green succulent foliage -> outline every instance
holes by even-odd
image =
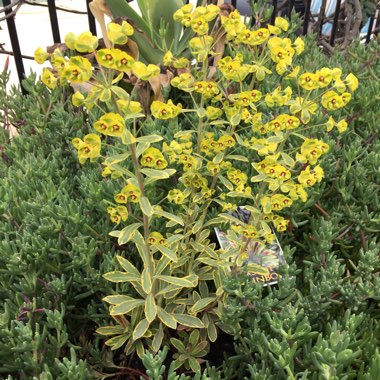
[[[173,20],[173,14],[181,7],[185,4],[184,0],[138,0],[137,4],[141,13],[141,16],[130,6],[126,0],[105,0],[111,11],[114,18],[122,17],[126,17],[131,20],[132,24],[136,25],[135,31],[131,38],[138,46],[140,57],[139,59],[144,62],[157,64],[162,62],[163,55],[169,50],[177,57],[184,53],[187,48],[188,41],[194,36],[194,32],[189,28],[185,31],[181,25]],[[202,2],[198,1],[199,5]]]
[[[108,322],[108,314],[101,297],[111,290],[101,275],[114,267],[113,258],[116,247],[104,238],[111,228],[103,217],[106,206],[102,201],[105,195],[114,192],[112,184],[105,182],[100,186],[93,186],[99,179],[98,169],[88,166],[80,167],[71,146],[71,138],[86,127],[87,120],[80,112],[75,114],[62,90],[50,92],[39,84],[35,84],[35,75],[23,83],[31,95],[23,97],[18,90],[12,88],[10,96],[6,96],[5,87],[8,75],[4,72],[0,77],[0,107],[3,121],[18,127],[19,136],[10,139],[6,130],[0,130],[1,159],[0,164],[0,283],[0,378],[35,379],[90,379],[90,368],[83,354],[90,349],[101,357],[94,332],[97,326]]]
[[[236,355],[226,357],[221,371],[225,379],[361,379],[378,378],[380,366],[378,348],[380,343],[379,306],[380,281],[378,276],[380,265],[378,257],[380,245],[378,240],[380,208],[379,200],[380,162],[379,125],[377,121],[380,116],[377,104],[379,100],[380,83],[376,75],[380,69],[380,50],[378,44],[372,43],[366,46],[356,42],[343,53],[335,53],[330,57],[324,56],[318,47],[312,48],[305,64],[311,72],[315,64],[341,67],[344,72],[352,72],[359,77],[360,86],[352,102],[348,107],[351,123],[347,132],[337,137],[333,133],[329,142],[332,151],[322,164],[325,171],[325,180],[313,189],[309,202],[294,208],[290,216],[293,229],[280,237],[288,265],[281,268],[282,278],[277,287],[263,288],[252,283],[248,277],[231,278],[224,286],[228,296],[222,319],[225,330],[234,336]],[[313,38],[309,36],[309,44],[313,43]]]

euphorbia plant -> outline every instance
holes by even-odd
[[[217,340],[220,311],[223,304],[223,278],[244,267],[247,247],[250,241],[266,244],[274,239],[273,231],[286,231],[288,222],[280,213],[295,202],[306,202],[309,188],[323,179],[323,168],[317,163],[330,147],[314,135],[323,128],[329,133],[335,126],[342,133],[347,127],[347,121],[338,118],[358,84],[356,77],[349,73],[343,80],[340,68],[322,68],[316,72],[306,72],[296,64],[296,57],[304,51],[304,43],[300,37],[293,40],[287,36],[288,22],[279,16],[273,26],[251,28],[243,23],[237,11],[219,15],[212,6],[195,8],[186,5],[172,16],[198,35],[188,42],[194,58],[191,65],[188,61],[171,83],[179,100],[152,101],[149,114],[143,114],[141,104],[135,99],[136,87],[160,74],[159,66],[136,62],[126,53],[114,48],[100,50],[93,53],[98,69],[92,72],[86,57],[64,58],[57,52],[50,57],[57,72],[42,76],[48,86],[69,82],[81,83],[91,77],[95,84],[88,94],[78,92],[73,95],[74,105],[88,107],[94,132],[73,140],[80,162],[102,158],[103,176],[119,182],[120,190],[109,203],[108,211],[110,219],[117,227],[111,234],[130,251],[138,254],[139,262],[132,262],[129,257],[116,257],[122,270],[104,274],[106,279],[119,284],[116,294],[105,297],[117,325],[98,328],[98,333],[113,336],[105,343],[115,349],[125,345],[127,355],[136,350],[141,357],[146,347],[155,353],[164,345],[171,344],[177,351],[175,364],[197,371],[210,342]],[[229,238],[236,246],[223,253],[209,237],[214,225],[226,224]],[[228,43],[228,54],[216,60],[211,59],[219,42],[208,34],[210,21]],[[229,214],[241,204],[252,214],[246,224]],[[134,80],[135,86],[130,94],[116,85],[125,75]],[[163,59],[166,66],[173,65],[177,59],[168,50]],[[252,272],[264,269],[250,265],[248,269]]]

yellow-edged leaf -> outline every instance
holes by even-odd
[[[124,335],[119,335],[107,340],[105,343],[107,346],[111,347],[111,350],[115,350],[119,348],[126,342],[129,337],[130,336],[126,334]]]
[[[133,274],[137,276],[140,276],[140,273],[136,267],[129,261],[123,257],[119,255],[116,256],[116,257],[119,263],[126,272],[129,273]]]
[[[178,258],[175,253],[174,251],[163,245],[158,245],[157,248],[161,253],[167,257],[172,261],[176,263],[178,262]]]
[[[115,326],[104,326],[97,329],[96,332],[97,334],[106,336],[111,335],[122,334],[125,332],[125,328],[123,326],[117,325]]]
[[[137,299],[133,299],[121,303],[110,308],[110,314],[114,316],[115,315],[121,315],[126,314],[130,312],[137,307],[141,307],[145,304],[144,300]]]
[[[130,273],[118,271],[112,271],[114,272],[109,272],[103,275],[103,277],[107,280],[111,282],[116,282],[114,283],[123,282],[140,281],[140,277]]]
[[[172,314],[170,314],[160,307],[157,307],[157,314],[162,323],[169,327],[173,329],[176,329],[177,327],[177,323]]]
[[[144,335],[148,329],[150,324],[148,320],[147,319],[143,319],[138,323],[133,332],[133,337],[132,335],[133,340],[137,340],[144,336]]]
[[[191,288],[196,286],[198,282],[198,276],[197,276],[193,274],[182,278],[164,275],[163,275],[156,276],[156,278],[174,285]]]
[[[157,313],[157,309],[155,299],[153,295],[153,294],[150,293],[147,297],[145,301],[145,306],[144,310],[146,318],[149,322],[150,324],[156,317]]]
[[[107,296],[102,299],[103,301],[113,305],[116,305],[126,301],[132,300],[133,298],[129,296],[125,295],[109,295],[111,296]]]
[[[153,143],[158,142],[164,139],[162,138],[164,137],[157,135],[149,135],[147,136],[142,136],[137,138],[137,142],[149,143]]]
[[[176,215],[160,210],[156,210],[155,213],[156,215],[161,216],[167,219],[183,226],[184,226],[184,222],[182,218]]]
[[[215,301],[217,299],[214,297],[206,297],[208,298],[203,298],[199,300],[191,307],[190,312],[193,313],[197,313],[203,310],[209,305]]]
[[[145,293],[148,294],[151,292],[152,286],[152,277],[149,268],[147,267],[146,269],[145,267],[141,275],[141,285]]]
[[[151,217],[153,214],[153,209],[148,198],[146,197],[141,197],[139,202],[141,210],[146,216]]]
[[[143,224],[139,223],[134,223],[132,224],[131,224],[121,230],[118,237],[118,244],[121,245],[122,245],[130,241],[137,230]]]
[[[172,314],[174,319],[179,323],[185,326],[193,328],[203,328],[205,327],[203,323],[199,318],[185,314]]]

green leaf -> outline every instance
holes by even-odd
[[[109,272],[103,275],[104,278],[109,281],[118,283],[119,282],[123,282],[140,281],[140,278],[133,274],[119,271],[112,271],[114,272]]]
[[[141,143],[141,142],[137,144],[136,150],[136,154],[137,158],[139,158],[145,150],[149,148],[150,146],[150,144],[148,143]]]
[[[158,279],[167,282],[171,284],[183,287],[187,287],[191,288],[196,286],[198,282],[198,276],[194,275],[190,275],[182,278],[164,275],[160,275],[155,277]]]
[[[272,136],[268,138],[267,139],[268,142],[273,143],[279,143],[283,141],[284,139],[284,137],[282,133],[275,136]]]
[[[105,344],[110,347],[111,347],[111,350],[115,350],[119,348],[126,342],[129,337],[129,334],[124,334],[126,335],[122,335],[116,336],[106,341]]]
[[[161,210],[156,210],[155,213],[156,215],[161,216],[171,221],[176,222],[176,223],[181,225],[184,226],[184,222],[181,217],[175,215]]]
[[[125,328],[122,326],[117,325],[115,326],[106,326],[98,328],[96,331],[97,334],[106,336],[111,335],[122,334],[125,332]]]
[[[172,314],[167,313],[164,309],[158,306],[157,309],[157,314],[162,323],[169,327],[173,329],[176,329],[177,327],[177,323]]]
[[[226,213],[223,213],[219,214],[220,217],[229,221],[233,223],[235,223],[241,225],[239,224],[244,224],[243,222],[230,214]]]
[[[154,169],[145,168],[141,169],[141,172],[147,176],[147,177],[155,179],[166,179],[176,173],[176,170],[174,169],[157,170],[155,169]]]
[[[121,245],[125,244],[131,240],[134,234],[139,227],[142,226],[142,223],[133,223],[122,229],[118,237],[118,244]]]
[[[261,225],[265,233],[268,234],[272,233],[272,231],[268,224],[264,221],[261,221]]]
[[[164,336],[164,331],[162,323],[160,323],[157,331],[154,335],[154,337],[152,343],[152,348],[154,353],[157,353],[161,347]]]
[[[119,304],[126,301],[134,299],[132,297],[125,295],[109,295],[111,296],[107,296],[102,299],[103,301],[114,305]]]
[[[196,373],[200,373],[201,369],[200,365],[197,359],[193,357],[189,357],[188,362],[190,367],[192,371]]]
[[[213,163],[218,164],[222,162],[224,157],[224,152],[219,152],[213,159]]]
[[[128,158],[130,157],[130,153],[128,152],[120,154],[119,154],[107,157],[107,158],[104,162],[105,165],[111,165],[122,162]]]
[[[254,176],[251,178],[251,182],[260,182],[264,180],[268,177],[265,173],[261,173],[261,174]]]
[[[125,144],[130,145],[130,144],[134,144],[136,141],[136,139],[131,132],[127,129],[125,131],[125,137],[123,141],[125,141]]]
[[[133,340],[137,340],[144,336],[144,335],[148,329],[150,324],[148,320],[146,319],[142,319],[137,325],[133,332],[133,337],[132,335]]]
[[[172,314],[175,320],[179,323],[185,326],[193,328],[205,328],[204,324],[203,323],[199,318],[185,314]]]
[[[124,72],[120,72],[119,75],[118,75],[112,80],[112,84],[116,84],[117,83],[123,78],[124,74]]]
[[[227,159],[240,161],[245,162],[249,162],[249,159],[247,157],[240,155],[227,155],[226,158]]]
[[[129,261],[123,257],[119,255],[116,256],[116,257],[119,263],[122,267],[127,273],[133,274],[137,276],[140,276],[140,273],[136,267]]]
[[[165,269],[169,264],[170,263],[170,259],[166,256],[162,256],[158,262],[158,263],[155,269],[155,275],[160,275]]]
[[[122,315],[126,314],[130,312],[135,308],[143,306],[146,302],[143,300],[137,299],[133,299],[121,303],[110,308],[110,315],[114,316],[117,315]]]
[[[197,313],[203,310],[209,305],[215,301],[217,299],[214,297],[209,297],[198,300],[191,308],[190,311],[192,313]]]
[[[150,217],[153,215],[153,211],[154,212],[149,200],[147,197],[141,197],[139,202],[140,206],[140,207],[142,211],[146,216]]]
[[[203,226],[204,221],[202,217],[201,219],[198,220],[195,224],[192,229],[192,233],[196,235]]]
[[[150,143],[158,142],[164,139],[162,138],[164,137],[157,135],[150,135],[146,136],[142,136],[137,138],[137,142]]]
[[[284,152],[281,152],[281,155],[286,165],[291,166],[289,167],[293,167],[295,164],[295,162],[293,158]]]
[[[121,231],[119,230],[113,230],[115,231],[111,231],[109,234],[109,236],[115,237],[118,238],[118,235],[119,237]]]
[[[178,258],[175,252],[167,247],[163,245],[158,245],[157,248],[161,253],[167,257],[172,261],[176,263],[178,262]]]
[[[144,310],[146,318],[150,323],[156,318],[157,313],[157,309],[155,299],[152,293],[149,293],[145,301],[145,308]]]
[[[183,136],[187,136],[185,135],[195,133],[197,132],[193,130],[183,130],[185,131],[180,131],[175,133],[174,136],[174,138],[179,138]]]
[[[233,191],[232,192],[228,192],[227,195],[227,196],[237,198],[241,198],[254,199],[254,197],[252,195],[239,192]]]
[[[146,294],[148,294],[151,292],[152,286],[152,279],[150,271],[148,267],[144,269],[141,276],[141,284],[143,289]]]
[[[219,175],[218,178],[227,189],[231,191],[235,188],[234,187],[233,185],[228,179],[221,175]]]
[[[214,322],[210,316],[208,316],[209,322],[207,328],[207,333],[209,338],[211,342],[215,342],[218,336],[217,330]]]
[[[171,344],[176,348],[178,352],[183,353],[187,353],[186,348],[183,342],[180,340],[176,338],[171,338],[170,341]]]

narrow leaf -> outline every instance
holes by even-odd
[[[130,312],[137,307],[141,307],[145,304],[144,300],[133,299],[121,303],[112,307],[111,306],[110,313],[112,316],[126,314]]]
[[[149,136],[145,136],[139,137],[137,138],[137,142],[150,143],[158,142],[164,139],[162,138],[164,137],[157,135],[147,135]]]
[[[133,332],[133,340],[137,340],[144,336],[144,335],[148,329],[150,324],[148,320],[146,319],[142,319],[137,325],[134,331]]]
[[[146,216],[151,217],[153,214],[153,209],[148,198],[146,197],[141,197],[139,204],[142,211]]]
[[[156,304],[154,296],[150,293],[147,297],[145,301],[145,310],[144,308],[146,318],[150,323],[156,318],[157,312]]]
[[[205,327],[203,323],[199,318],[185,314],[172,314],[175,320],[179,323],[185,326],[193,328],[203,328]]]
[[[169,327],[173,329],[176,329],[177,327],[177,323],[172,314],[167,313],[163,308],[159,307],[157,307],[157,314],[162,323]]]
[[[214,297],[206,297],[208,298],[203,298],[199,300],[194,304],[190,310],[191,313],[197,313],[203,310],[209,305],[215,301],[217,299]]]
[[[112,271],[114,272],[109,272],[103,275],[104,278],[109,281],[114,282],[123,282],[140,281],[139,275],[137,278],[137,276],[130,273],[123,272],[117,271]]]
[[[152,348],[154,353],[157,353],[161,347],[164,335],[164,331],[162,323],[160,323],[157,331],[154,335],[154,337],[152,343]]]
[[[97,334],[106,336],[109,335],[123,334],[125,332],[125,328],[122,326],[105,326],[97,329],[96,332]]]
[[[139,227],[143,225],[140,223],[134,223],[132,224],[131,224],[121,230],[118,237],[118,244],[121,245],[125,244],[131,240],[134,234]]]
[[[178,258],[175,253],[174,251],[163,245],[158,245],[157,247],[160,252],[167,257],[172,261],[176,263],[178,262]]]
[[[149,270],[149,268],[145,268],[142,273],[141,278],[141,284],[143,289],[145,293],[149,294],[151,292],[152,286],[152,281],[151,274]]]
[[[126,301],[132,300],[133,298],[129,296],[125,295],[109,295],[111,296],[107,296],[102,299],[103,301],[108,303],[111,304],[116,305]]]
[[[194,275],[190,275],[185,277],[180,278],[171,276],[161,275],[156,278],[174,285],[191,288],[196,286],[198,282],[198,276]]]
[[[156,209],[155,214],[163,217],[183,226],[184,226],[184,221],[180,217],[170,213],[161,210],[157,210]]]

